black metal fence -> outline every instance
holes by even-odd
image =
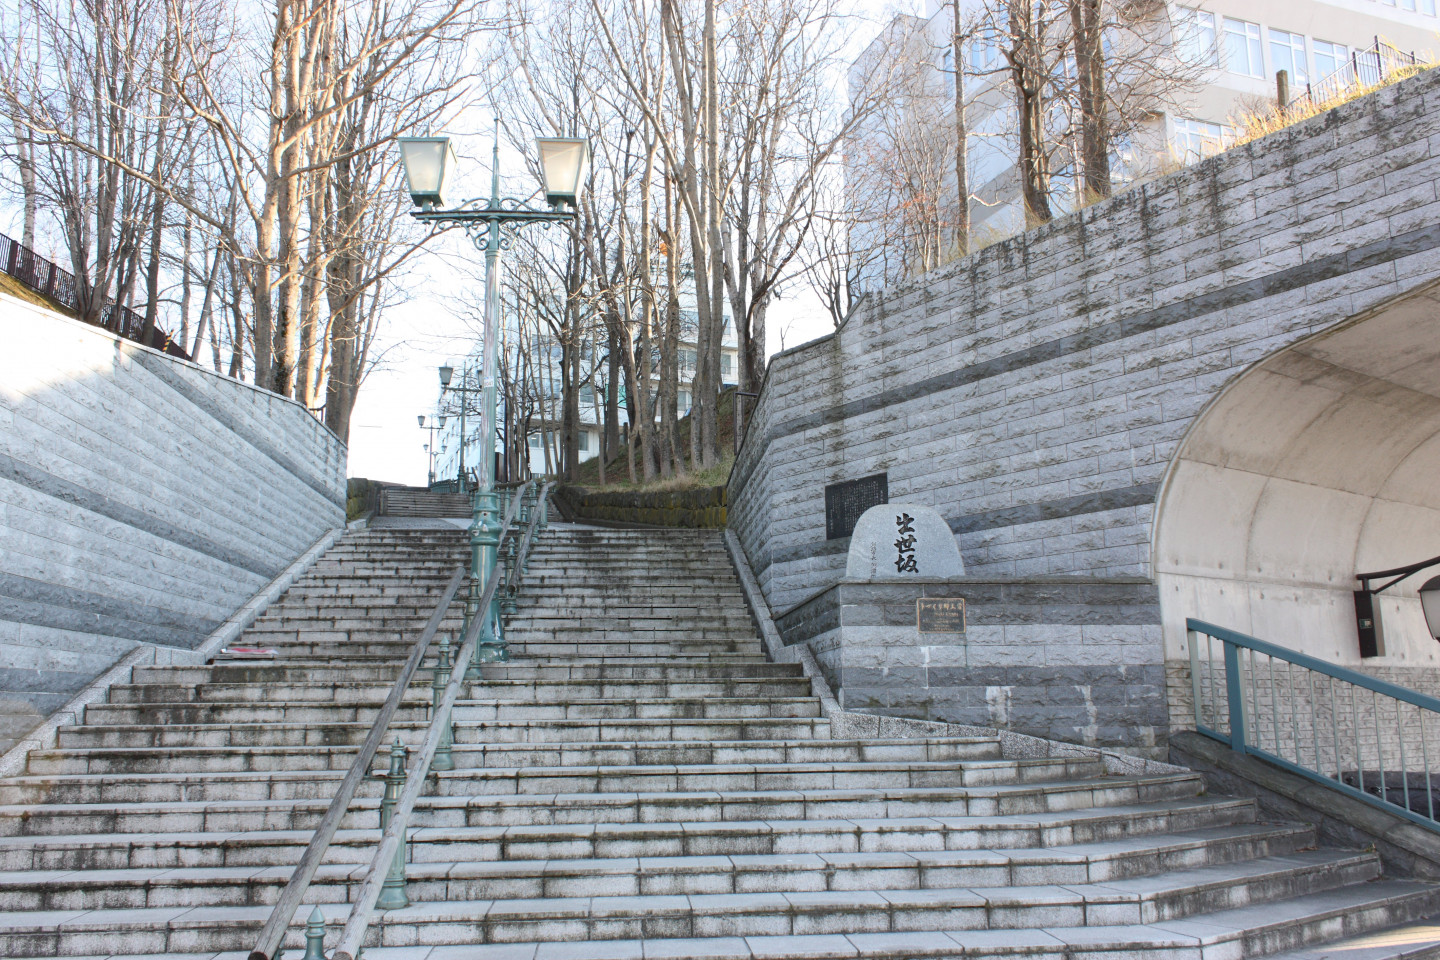
[[[1412,52],[1405,52],[1375,37],[1372,47],[1351,51],[1348,63],[1318,81],[1306,85],[1304,92],[1290,100],[1286,107],[1291,108],[1307,106],[1318,107],[1337,99],[1352,90],[1368,88],[1384,83],[1397,72],[1408,68],[1428,66],[1429,62],[1420,58]]]
[[[79,314],[79,302],[74,275],[4,234],[0,234],[0,269],[30,289],[39,293]],[[98,325],[126,339],[143,343],[144,317],[130,308],[111,303],[104,307]],[[148,345],[170,355],[190,360],[188,353],[165,332],[157,327],[151,331]]]

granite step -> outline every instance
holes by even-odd
[[[491,743],[459,744],[454,749],[455,765],[466,768],[544,766],[769,763],[820,763],[983,760],[1000,759],[999,741],[979,737],[890,740],[813,740],[662,742]],[[350,744],[305,747],[167,748],[111,748],[34,751],[30,756],[28,775],[199,772],[231,772],[348,769],[357,748]]]
[[[1051,850],[1062,847],[1148,840],[1165,835],[1255,826],[1254,801],[1196,798],[1149,804],[982,818],[878,818],[785,820],[425,827],[411,832],[409,850],[412,862],[435,863],[733,856],[799,856],[828,853],[885,853],[939,851]],[[300,829],[233,832],[98,833],[0,837],[0,870],[52,871],[192,867],[264,867],[294,863],[310,840],[310,831]],[[374,852],[374,822],[336,833],[325,862],[368,863]]]
[[[1286,871],[1283,857],[1302,861],[1289,878],[1294,884],[1314,879],[1313,831],[1293,826],[1248,826],[1098,845],[1001,851],[924,851],[781,855],[440,862],[413,862],[406,869],[411,901],[677,896],[730,894],[1069,886],[1111,884],[1245,862],[1252,883],[1274,886]],[[201,902],[219,906],[274,904],[291,871],[288,864],[270,866],[7,871],[0,879],[0,911],[107,910],[181,906]],[[314,880],[311,902],[350,901],[368,865],[357,861],[323,864]],[[1272,867],[1267,877],[1254,864],[1267,859]],[[1171,900],[1184,887],[1170,877]]]

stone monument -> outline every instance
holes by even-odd
[[[847,580],[877,581],[931,579],[950,579],[964,576],[964,566],[954,534],[939,513],[927,505],[903,503],[885,503],[867,509],[856,523],[851,538],[845,576]]]

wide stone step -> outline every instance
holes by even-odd
[[[999,759],[998,740],[976,737],[890,740],[797,740],[666,743],[645,742],[524,744],[484,743],[455,745],[453,753],[457,767],[478,768],[540,766],[770,763],[927,762]],[[29,755],[28,775],[205,772],[225,773],[327,769],[346,770],[352,762],[357,746],[330,745],[310,747],[156,748],[112,748],[34,751]]]
[[[813,697],[692,697],[674,698],[574,698],[564,701],[473,699],[457,701],[454,717],[457,721],[506,720],[558,720],[672,718],[820,717],[820,701]],[[330,724],[371,722],[381,706],[381,702],[330,702],[223,703],[93,704],[85,709],[85,726],[213,724],[257,724],[290,723]],[[430,713],[429,696],[412,696],[397,708],[396,721],[415,723],[428,721]],[[429,693],[419,687],[416,693]]]
[[[553,663],[518,661],[484,664],[480,668],[485,679],[562,681],[571,680],[669,680],[674,679],[787,678],[803,677],[803,667],[797,663],[770,663],[759,657],[736,663],[716,663],[698,658],[657,660],[632,658],[603,661],[577,661]],[[327,661],[297,662],[269,661],[239,661],[196,666],[145,666],[132,668],[132,683],[168,683],[197,684],[213,682],[242,683],[326,682],[354,680],[393,682],[401,662],[346,665]]]
[[[1292,826],[1243,826],[1114,843],[1000,851],[932,851],[542,860],[411,862],[407,868],[407,892],[414,903],[434,903],[449,900],[670,896],[877,890],[917,890],[1101,884],[1237,863],[1253,877],[1258,871],[1245,861],[1295,856],[1314,840],[1311,829]],[[122,869],[79,871],[7,871],[0,879],[0,911],[154,908],[206,903],[219,907],[274,904],[293,867],[278,863],[269,869],[255,866]],[[351,901],[368,865],[361,861],[323,864],[312,881],[311,902]]]
[[[453,728],[456,742],[565,742],[599,740],[649,740],[653,741],[769,739],[828,735],[829,721],[816,718],[760,718],[527,720],[474,723],[457,718]],[[269,724],[176,724],[164,726],[122,725],[107,726],[93,725],[62,727],[58,732],[59,747],[142,746],[203,746],[322,745],[361,742],[368,731],[370,723],[273,723]],[[391,724],[390,733],[406,743],[419,743],[428,724],[399,722]]]
[[[754,678],[691,679],[687,680],[633,681],[621,680],[583,680],[551,682],[490,680],[469,684],[469,696],[553,701],[572,698],[723,697],[771,695],[785,697],[810,696],[811,684],[807,678],[758,679]],[[264,703],[335,700],[346,703],[370,702],[378,706],[389,695],[392,683],[335,682],[329,683],[163,684],[114,684],[108,692],[111,704],[162,703]],[[429,673],[421,674],[407,696],[428,701]]]
[[[412,862],[429,863],[762,855],[793,856],[820,853],[876,853],[1054,848],[1125,841],[1254,824],[1253,800],[1189,798],[1148,805],[1127,805],[1005,817],[815,819],[800,821],[724,821],[432,827],[411,831],[409,849]],[[185,867],[261,867],[294,865],[311,838],[309,830],[254,830],[236,834],[175,831],[0,837],[0,870],[143,869]],[[326,853],[326,863],[369,863],[374,854],[375,823],[337,833]]]
[[[1131,803],[1154,803],[1197,796],[1204,784],[1198,777],[1175,777],[967,787],[649,793],[447,796],[424,796],[417,802],[411,822],[418,827],[508,826],[515,825],[726,821],[730,820],[1009,816]],[[47,804],[0,807],[0,836],[31,836],[67,832],[174,832],[314,829],[327,804],[321,801],[291,801],[138,803],[125,805]],[[356,829],[376,823],[378,800],[362,798],[353,801],[341,825]]]
[[[487,769],[465,767],[433,773],[432,796],[457,796],[543,794],[750,791],[968,787],[1080,778],[1100,774],[1102,765],[1092,760],[1039,759],[932,762],[928,761],[748,764],[535,766]],[[107,774],[45,775],[12,778],[0,783],[0,804],[107,804],[330,799],[344,774],[340,770],[211,773],[202,779],[182,773],[129,774],[122,777]],[[380,784],[375,780],[362,786],[360,796],[379,796]]]
[[[976,887],[951,889],[765,893],[635,897],[577,897],[519,900],[467,900],[417,904],[386,913],[384,925],[371,925],[368,940],[376,946],[407,947],[418,945],[564,941],[594,946],[597,942],[643,938],[807,936],[952,930],[996,930],[1087,928],[1103,937],[1103,928],[1121,928],[1122,940],[1143,920],[1127,922],[1122,918],[1152,916],[1154,924],[1219,909],[1227,912],[1276,900],[1312,899],[1286,926],[1336,915],[1322,908],[1330,898],[1322,895],[1375,870],[1374,855],[1314,854],[1254,861],[1252,872],[1218,886],[1212,870],[1182,871],[1154,878],[1153,882],[1126,881],[1047,888]],[[264,907],[207,908],[203,914],[189,906],[170,908],[84,912],[0,912],[0,948],[7,956],[72,953],[101,934],[109,950],[136,953],[228,948],[264,920]],[[1392,881],[1386,885],[1354,883],[1345,898],[1348,916],[1362,915],[1375,928],[1428,913],[1440,897],[1440,887]],[[1262,929],[1279,932],[1274,913]],[[1308,934],[1291,933],[1292,942]]]

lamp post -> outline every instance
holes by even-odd
[[[589,160],[588,142],[580,138],[536,138],[548,210],[531,207],[524,201],[499,197],[498,126],[492,154],[491,194],[488,201],[472,200],[446,210],[447,186],[456,158],[448,137],[400,138],[399,143],[408,187],[417,209],[411,216],[433,226],[460,226],[484,255],[486,268],[486,305],[484,317],[481,383],[483,418],[482,453],[470,531],[471,559],[470,598],[467,604],[467,629],[472,615],[481,615],[477,604],[489,577],[495,575],[500,528],[494,474],[494,450],[496,438],[496,381],[500,300],[499,256],[502,245],[502,227],[514,229],[529,223],[549,224],[574,219],[574,211],[563,208],[576,202]],[[508,659],[498,618],[498,602],[483,612],[484,625],[474,663]]]
[[[457,492],[465,492],[465,462],[466,426],[465,422],[468,404],[468,394],[479,391],[469,386],[471,370],[467,365],[462,369],[460,385],[454,388],[449,387],[454,373],[452,366],[445,365],[438,368],[443,393],[452,390],[460,394],[460,443],[457,473]]]
[[[1398,568],[1355,575],[1362,587],[1354,593],[1361,658],[1366,658],[1384,655],[1384,640],[1379,608],[1374,600],[1375,596],[1413,574],[1440,564],[1440,556]],[[1440,575],[1429,579],[1420,587],[1419,596],[1428,630],[1435,639],[1440,640]],[[1371,588],[1370,581],[1394,577],[1379,587]]]
[[[435,480],[435,471],[434,467],[435,455],[435,418],[431,416],[431,421],[428,427],[429,433],[429,439],[424,448],[428,455],[427,470],[427,486],[433,487]],[[420,413],[417,417],[418,424],[421,429],[427,429],[426,415]]]

